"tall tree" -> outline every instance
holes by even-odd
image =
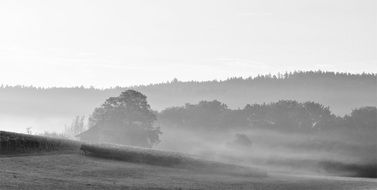
[[[154,127],[153,123],[156,119],[156,117],[147,101],[147,97],[143,94],[134,90],[126,90],[117,97],[110,97],[99,107],[95,109],[89,120],[89,127],[93,127],[95,126],[103,128],[107,131],[113,131],[114,134],[110,134],[115,138],[113,140],[117,143],[134,145],[139,146],[150,147],[159,142],[159,134],[161,134],[159,128]]]

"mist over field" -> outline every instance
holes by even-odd
[[[12,190],[79,189],[248,189],[377,190],[377,1],[373,0],[166,0],[155,1],[151,0],[126,1],[122,0],[76,0],[54,1],[26,0],[0,0],[0,189]]]
[[[263,76],[247,79],[235,78],[224,81],[198,82],[181,82],[177,80],[161,84],[130,87],[144,92],[158,118],[153,125],[159,129],[161,133],[154,148],[194,155],[200,158],[261,168],[276,172],[301,173],[321,175],[330,175],[375,177],[376,161],[376,93],[376,74],[358,74],[311,72],[300,72],[275,76]],[[76,135],[90,128],[90,118],[94,115],[93,109],[110,96],[116,96],[117,92],[127,89],[118,87],[113,89],[75,88],[46,88],[20,87],[2,87],[0,91],[5,92],[0,94],[3,106],[0,110],[2,130],[36,134],[74,139],[79,139]],[[81,122],[81,130],[69,131],[72,127],[76,126]],[[229,104],[218,100],[229,100]],[[324,104],[318,100],[328,103],[332,106]],[[108,142],[116,141],[108,138]],[[126,136],[120,138],[130,138]]]
[[[165,132],[160,137],[166,140],[157,146],[164,149],[189,152],[210,159],[226,162],[259,167],[272,171],[276,171],[292,173],[301,173],[321,175],[357,176],[362,177],[376,177],[377,158],[376,139],[376,107],[368,107],[356,109],[350,114],[343,117],[335,116],[326,108],[317,103],[310,102],[300,103],[293,101],[281,101],[269,104],[247,106],[242,109],[221,112],[222,107],[226,109],[226,105],[216,101],[207,102],[203,101],[198,104],[172,108],[162,111],[159,116],[160,125]],[[205,110],[212,110],[214,114],[208,114]]]

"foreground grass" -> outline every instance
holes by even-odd
[[[131,163],[127,162],[89,157],[77,154],[54,154],[50,155],[41,155],[10,157],[0,157],[0,189],[106,189],[377,189],[377,182],[370,179],[344,178],[333,178],[292,176],[272,175],[268,177],[252,177],[240,175],[226,174],[219,174],[182,168],[166,167],[151,165]]]
[[[223,173],[248,176],[266,176],[266,172],[252,168],[210,161],[194,158],[191,156],[177,153],[158,150],[127,146],[111,145],[86,144],[81,142],[69,140],[49,138],[38,136],[29,135],[7,132],[0,131],[0,157],[8,156],[22,156],[54,154],[65,154],[69,153],[74,154],[83,154],[87,156],[99,158],[104,158],[112,160],[119,160],[132,163],[138,163],[148,165],[162,166],[189,169],[197,171],[203,171],[215,173]]]
[[[63,140],[4,132],[0,132],[0,189],[123,189],[377,189],[377,181],[373,179],[330,177],[296,176],[280,175],[272,174],[268,176],[259,171],[248,168],[197,159],[174,153],[154,150],[129,147],[88,145],[84,145],[79,142]]]
[[[31,135],[17,133],[2,131],[0,131],[0,155],[20,155],[37,154],[53,152],[60,152],[71,153],[78,152],[81,146],[81,142],[69,140],[63,139],[59,139],[47,137]]]

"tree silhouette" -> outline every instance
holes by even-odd
[[[107,135],[106,139],[116,143],[133,145],[146,147],[150,147],[159,142],[159,134],[161,133],[159,129],[154,127],[153,123],[156,119],[156,117],[152,111],[149,104],[147,102],[147,97],[141,93],[133,90],[128,90],[123,92],[117,97],[110,97],[99,107],[95,109],[89,120],[90,127],[102,128],[102,132],[106,134],[99,134],[102,135]]]

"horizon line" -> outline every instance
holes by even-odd
[[[236,79],[249,80],[253,80],[259,77],[269,77],[273,78],[274,76],[278,79],[284,79],[284,74],[307,73],[313,72],[316,73],[328,73],[354,75],[376,75],[377,77],[377,72],[350,72],[334,71],[312,70],[296,70],[292,71],[278,72],[274,74],[270,73],[266,74],[257,74],[253,76],[251,75],[247,77],[239,76],[228,77],[224,79],[201,80],[181,80],[176,77],[168,81],[163,81],[154,83],[129,85],[130,86],[122,86],[120,85],[104,87],[96,87],[93,85],[88,85],[66,86],[44,86],[24,85],[20,84],[12,85],[4,84],[0,84],[0,88],[7,88],[5,87],[12,88],[27,88],[48,89],[60,88],[63,89],[77,88],[86,89],[105,90],[109,89],[128,88],[132,88],[139,87],[156,85],[173,83],[174,82],[188,83],[193,82],[198,82],[202,83],[209,82],[223,82]]]

